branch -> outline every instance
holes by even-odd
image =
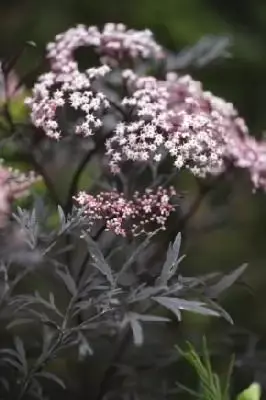
[[[86,269],[87,264],[90,258],[90,252],[88,251],[80,267],[76,281],[78,287],[79,287]],[[95,241],[97,241],[100,237],[104,231],[106,227],[105,223],[92,238]],[[82,324],[83,320],[82,321],[82,316],[80,313],[77,318],[78,322],[78,325]]]
[[[120,361],[124,354],[128,346],[131,336],[131,331],[128,326],[124,331],[122,335],[118,340],[118,344],[112,360],[109,366],[105,372],[102,380],[100,386],[99,392],[95,400],[102,400],[109,389],[111,381],[115,374],[117,369],[116,364]],[[206,195],[215,188],[218,183],[227,175],[231,168],[230,165],[223,174],[222,174],[214,181],[212,185],[207,185],[201,186],[198,196],[192,204],[188,212],[184,214],[179,223],[177,228],[179,232],[184,229],[186,225],[193,216],[197,211]]]
[[[96,400],[102,400],[107,392],[110,386],[110,381],[111,383],[112,379],[116,372],[117,368],[116,363],[117,365],[125,352],[128,346],[128,344],[131,338],[131,330],[129,326],[127,326],[120,336],[118,340],[117,348],[111,361],[110,365],[106,370],[103,376],[103,378],[100,384],[99,391],[97,395]]]
[[[221,174],[216,178],[215,178],[211,184],[207,185],[200,185],[200,187],[198,195],[192,204],[190,208],[187,213],[186,213],[181,217],[177,226],[176,234],[184,229],[189,221],[195,214],[198,210],[203,201],[208,194],[216,188],[219,183],[223,181],[226,176],[230,173],[232,169],[232,165],[229,165],[222,174]]]
[[[42,176],[51,196],[56,204],[62,206],[58,195],[55,189],[55,186],[52,181],[49,177],[42,165],[37,160],[33,153],[26,155],[35,169],[37,173],[38,173]]]
[[[72,196],[76,193],[78,186],[79,180],[83,172],[83,171],[87,164],[96,153],[104,146],[105,140],[112,136],[112,131],[111,131],[103,138],[105,139],[96,143],[95,147],[86,154],[77,168],[74,174],[70,187],[66,203],[64,207],[63,208],[66,215],[70,213],[72,209]]]
[[[80,177],[85,167],[92,157],[104,146],[106,139],[110,138],[113,133],[112,129],[106,136],[95,145],[94,149],[91,150],[85,155],[74,174],[71,185],[70,186],[68,197],[66,203],[64,207],[64,211],[66,215],[71,212],[72,206],[72,197],[76,192],[77,190]],[[110,99],[108,100],[112,107],[120,113],[125,120],[127,120],[128,116],[120,106],[120,105]]]

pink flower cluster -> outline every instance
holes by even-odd
[[[146,58],[154,56],[156,58],[162,57],[162,49],[154,40],[151,32],[147,30],[141,31],[129,30],[122,24],[109,24],[105,25],[101,33],[96,27],[87,27],[80,25],[56,36],[56,41],[47,45],[47,56],[50,61],[51,72],[41,75],[34,87],[32,97],[25,100],[31,111],[31,120],[36,127],[42,128],[46,135],[51,138],[59,139],[62,133],[58,122],[58,114],[63,107],[71,107],[80,112],[85,117],[75,128],[75,133],[90,137],[102,124],[102,114],[109,106],[109,102],[103,93],[93,88],[94,81],[105,76],[110,70],[109,65],[116,65],[119,60],[139,58]],[[82,46],[92,46],[102,57],[101,61],[106,63],[99,67],[89,69],[84,72],[79,71],[78,64],[74,58],[74,50]]]
[[[125,60],[139,58],[146,59],[150,57],[159,58],[163,57],[162,48],[154,41],[152,32],[148,30],[139,31],[131,29],[129,31],[124,24],[119,24],[107,23],[100,32],[96,26],[87,27],[80,25],[56,36],[55,42],[49,43],[47,47],[48,57],[51,62],[51,66],[54,71],[62,71],[66,65],[71,64],[72,68],[77,69],[78,67],[74,59],[73,53],[78,47],[85,46],[92,46],[100,54],[102,62],[112,66],[116,65],[120,62]]]
[[[129,234],[136,236],[141,233],[158,228],[165,229],[165,224],[171,212],[176,208],[171,202],[176,193],[174,188],[164,189],[160,187],[155,190],[147,189],[142,195],[138,192],[134,193],[131,200],[126,199],[123,193],[119,193],[115,191],[111,192],[104,192],[100,193],[95,196],[88,194],[84,192],[80,192],[74,199],[80,207],[84,207],[84,212],[88,219],[88,223],[91,228],[98,220],[106,225],[106,230],[114,232],[117,235],[125,236]]]
[[[174,166],[179,169],[186,168],[197,176],[204,177],[208,174],[215,175],[224,171],[228,164],[232,164],[237,167],[246,169],[249,173],[254,187],[266,190],[266,141],[258,141],[249,135],[248,128],[231,103],[225,101],[209,92],[203,90],[200,82],[195,81],[189,76],[178,76],[174,74],[168,74],[166,81],[159,81],[152,77],[138,77],[131,71],[126,70],[123,75],[126,80],[130,96],[123,99],[122,103],[126,112],[131,114],[132,122],[118,124],[113,135],[106,143],[107,154],[110,159],[110,167],[114,173],[119,172],[121,163],[126,160],[147,162],[148,161],[158,162],[168,153],[173,159]]]
[[[146,162],[150,160],[160,161],[162,156],[161,152],[168,126],[166,118],[168,95],[167,88],[153,77],[145,77],[137,78],[131,71],[124,71],[124,78],[128,79],[129,86],[135,86],[131,96],[123,99],[121,104],[124,109],[125,114],[131,115],[131,120],[128,122],[122,122],[118,123],[112,136],[106,142],[106,153],[110,160],[110,166],[113,173],[119,172],[119,164],[125,160]]]
[[[130,70],[122,70],[122,79],[127,95],[121,99],[120,107],[125,118],[116,123],[112,136],[106,141],[106,152],[112,172],[119,173],[123,161],[160,163],[167,155],[173,160],[173,166],[178,169],[186,168],[199,177],[219,174],[225,170],[228,164],[248,170],[255,188],[262,187],[266,190],[266,142],[258,142],[250,136],[244,121],[238,114],[233,105],[203,90],[201,83],[194,80],[189,76],[179,76],[170,72],[164,80],[158,80],[154,77],[140,77]],[[62,109],[71,108],[79,112],[74,132],[86,137],[92,135],[102,126],[104,113],[113,104],[99,89],[99,82],[104,89],[106,74],[115,67],[123,65],[122,61],[163,57],[163,50],[154,40],[150,31],[129,30],[122,24],[107,24],[101,29],[80,25],[56,36],[55,41],[47,45],[47,55],[51,65],[51,72],[41,76],[34,87],[32,97],[26,100],[31,110],[31,118],[35,126],[42,128],[48,137],[58,139],[62,135],[59,116]],[[81,46],[90,46],[100,55],[103,65],[80,72],[74,57],[74,50]]]
[[[217,174],[222,172],[231,158],[229,142],[231,145],[248,134],[248,130],[243,120],[239,116],[233,105],[215,96],[211,93],[203,90],[200,82],[195,81],[189,76],[183,76],[179,77],[174,74],[169,74],[167,82],[169,93],[169,109],[168,120],[170,124],[170,131],[165,146],[174,159],[174,163],[177,168],[185,167],[190,169],[197,176],[203,177],[209,174]]]
[[[41,75],[38,80],[33,89],[32,97],[25,100],[25,103],[31,108],[31,119],[34,125],[43,129],[47,136],[54,139],[59,139],[61,135],[61,130],[58,121],[58,114],[63,107],[71,107],[75,110],[79,111],[83,116],[82,121],[75,126],[75,133],[85,136],[91,136],[102,124],[101,118],[103,113],[109,106],[109,102],[104,94],[93,89],[93,84],[95,80],[104,76],[109,70],[108,66],[103,66],[96,68],[91,68],[82,73],[75,69],[70,64],[65,67],[63,72],[59,73],[52,72]]]
[[[119,166],[124,160],[137,161],[145,161],[152,160],[158,163],[166,153],[173,157],[175,166],[179,169],[183,167],[190,169],[197,176],[205,176],[210,173],[215,174],[220,172],[224,169],[225,161],[234,140],[247,135],[247,129],[242,119],[239,118],[233,106],[207,92],[203,91],[200,83],[193,80],[188,76],[179,77],[170,73],[165,81],[159,81],[152,77],[138,77],[131,71],[124,71],[124,76],[127,81],[130,96],[122,101],[126,113],[130,113],[132,117],[132,122],[118,124],[112,137],[106,142],[107,154],[110,158],[110,165],[113,172],[119,172]]]

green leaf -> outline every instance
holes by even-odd
[[[237,400],[260,400],[261,396],[261,388],[259,384],[258,383],[254,383],[250,385],[250,386],[237,396]]]
[[[198,398],[202,400],[229,400],[229,386],[232,368],[232,363],[231,361],[226,380],[225,385],[222,385],[222,382],[218,375],[213,370],[208,349],[207,343],[205,338],[203,338],[202,354],[200,355],[188,341],[188,350],[184,351],[176,346],[179,353],[192,367],[196,373],[199,381],[199,389],[198,393],[192,393]],[[188,391],[189,389],[183,386],[182,388],[179,383],[178,386],[182,389]]]

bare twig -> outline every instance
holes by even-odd
[[[107,139],[112,135],[112,131],[110,131],[102,140],[95,144],[95,147],[87,153],[81,161],[74,174],[69,190],[66,203],[64,207],[63,208],[66,215],[71,212],[72,206],[72,198],[75,193],[76,193],[78,186],[79,180],[84,170],[84,169],[94,155],[102,148],[103,148],[106,138]]]

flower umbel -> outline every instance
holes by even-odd
[[[101,57],[102,62],[112,66],[116,65],[126,60],[140,58],[144,59],[151,58],[162,58],[163,54],[162,47],[155,42],[152,32],[146,29],[141,31],[129,29],[123,24],[106,23],[101,32],[96,26],[87,27],[83,25],[79,25],[61,34],[57,35],[54,42],[48,44],[47,49],[47,56],[51,63],[51,67],[53,71],[58,72],[64,71],[65,67],[70,64],[70,69],[79,69],[73,54],[76,49],[82,46],[92,46]]]
[[[199,82],[195,81],[189,76],[179,76],[169,73],[165,81],[160,81],[153,77],[138,77],[131,71],[126,70],[123,74],[126,80],[131,96],[124,98],[121,105],[125,107],[125,113],[130,111],[133,121],[118,123],[113,136],[106,142],[107,154],[110,158],[110,167],[114,173],[119,172],[121,163],[126,160],[135,161],[153,161],[158,162],[168,153],[173,159],[173,164],[177,169],[186,168],[197,176],[204,177],[208,174],[216,174],[223,171],[228,159],[231,159],[231,147],[242,138],[246,137],[248,132],[243,120],[239,117],[232,104],[214,96],[209,92],[204,92]]]
[[[110,70],[106,65],[101,67],[88,69],[84,74],[74,69],[57,74],[53,72],[41,75],[34,87],[32,98],[25,99],[31,110],[31,118],[34,125],[43,129],[46,135],[54,139],[59,139],[62,133],[58,122],[58,113],[65,107],[69,107],[81,113],[82,118],[82,122],[76,124],[74,129],[75,133],[87,136],[94,134],[97,129],[102,126],[101,116],[105,110],[109,107],[109,103],[105,95],[99,91],[93,90],[93,84],[97,78],[103,77]]]
[[[106,143],[107,154],[110,158],[110,164],[111,170],[115,173],[119,171],[119,165],[124,161],[133,161],[146,162],[150,160],[160,161],[162,154],[162,146],[164,143],[167,132],[167,127],[166,118],[168,95],[167,89],[164,84],[152,77],[138,77],[132,73],[127,72],[123,75],[127,77],[128,89],[132,91],[131,97],[127,97],[122,100],[122,104],[126,114],[131,114],[131,120],[128,122],[121,122],[117,125],[113,135]]]
[[[69,109],[76,117],[73,132],[89,138],[103,125],[103,117],[110,105],[121,112],[115,114],[111,123],[114,128],[108,135],[105,145],[110,168],[113,173],[118,173],[125,161],[147,163],[159,163],[168,155],[172,161],[173,168],[187,169],[197,176],[203,178],[207,176],[220,174],[230,165],[247,169],[255,188],[266,188],[265,168],[266,164],[265,141],[258,142],[249,135],[247,126],[232,104],[204,90],[200,82],[193,80],[189,75],[181,76],[174,73],[168,73],[164,81],[151,76],[140,76],[133,70],[120,70],[127,64],[133,65],[136,60],[153,58],[157,60],[164,56],[162,49],[155,41],[151,32],[147,30],[141,31],[128,29],[122,24],[107,24],[101,29],[80,25],[56,36],[55,41],[47,45],[47,54],[51,67],[51,72],[41,75],[34,88],[32,97],[26,100],[31,110],[31,119],[35,126],[43,129],[47,136],[58,139],[62,136],[61,115],[66,115]],[[75,50],[82,46],[91,46],[100,57],[101,66],[89,69],[84,72],[80,72],[74,56]],[[112,90],[108,85],[105,75],[115,70],[122,87],[113,95],[117,102],[113,101]],[[114,109],[110,108],[109,117]]]

